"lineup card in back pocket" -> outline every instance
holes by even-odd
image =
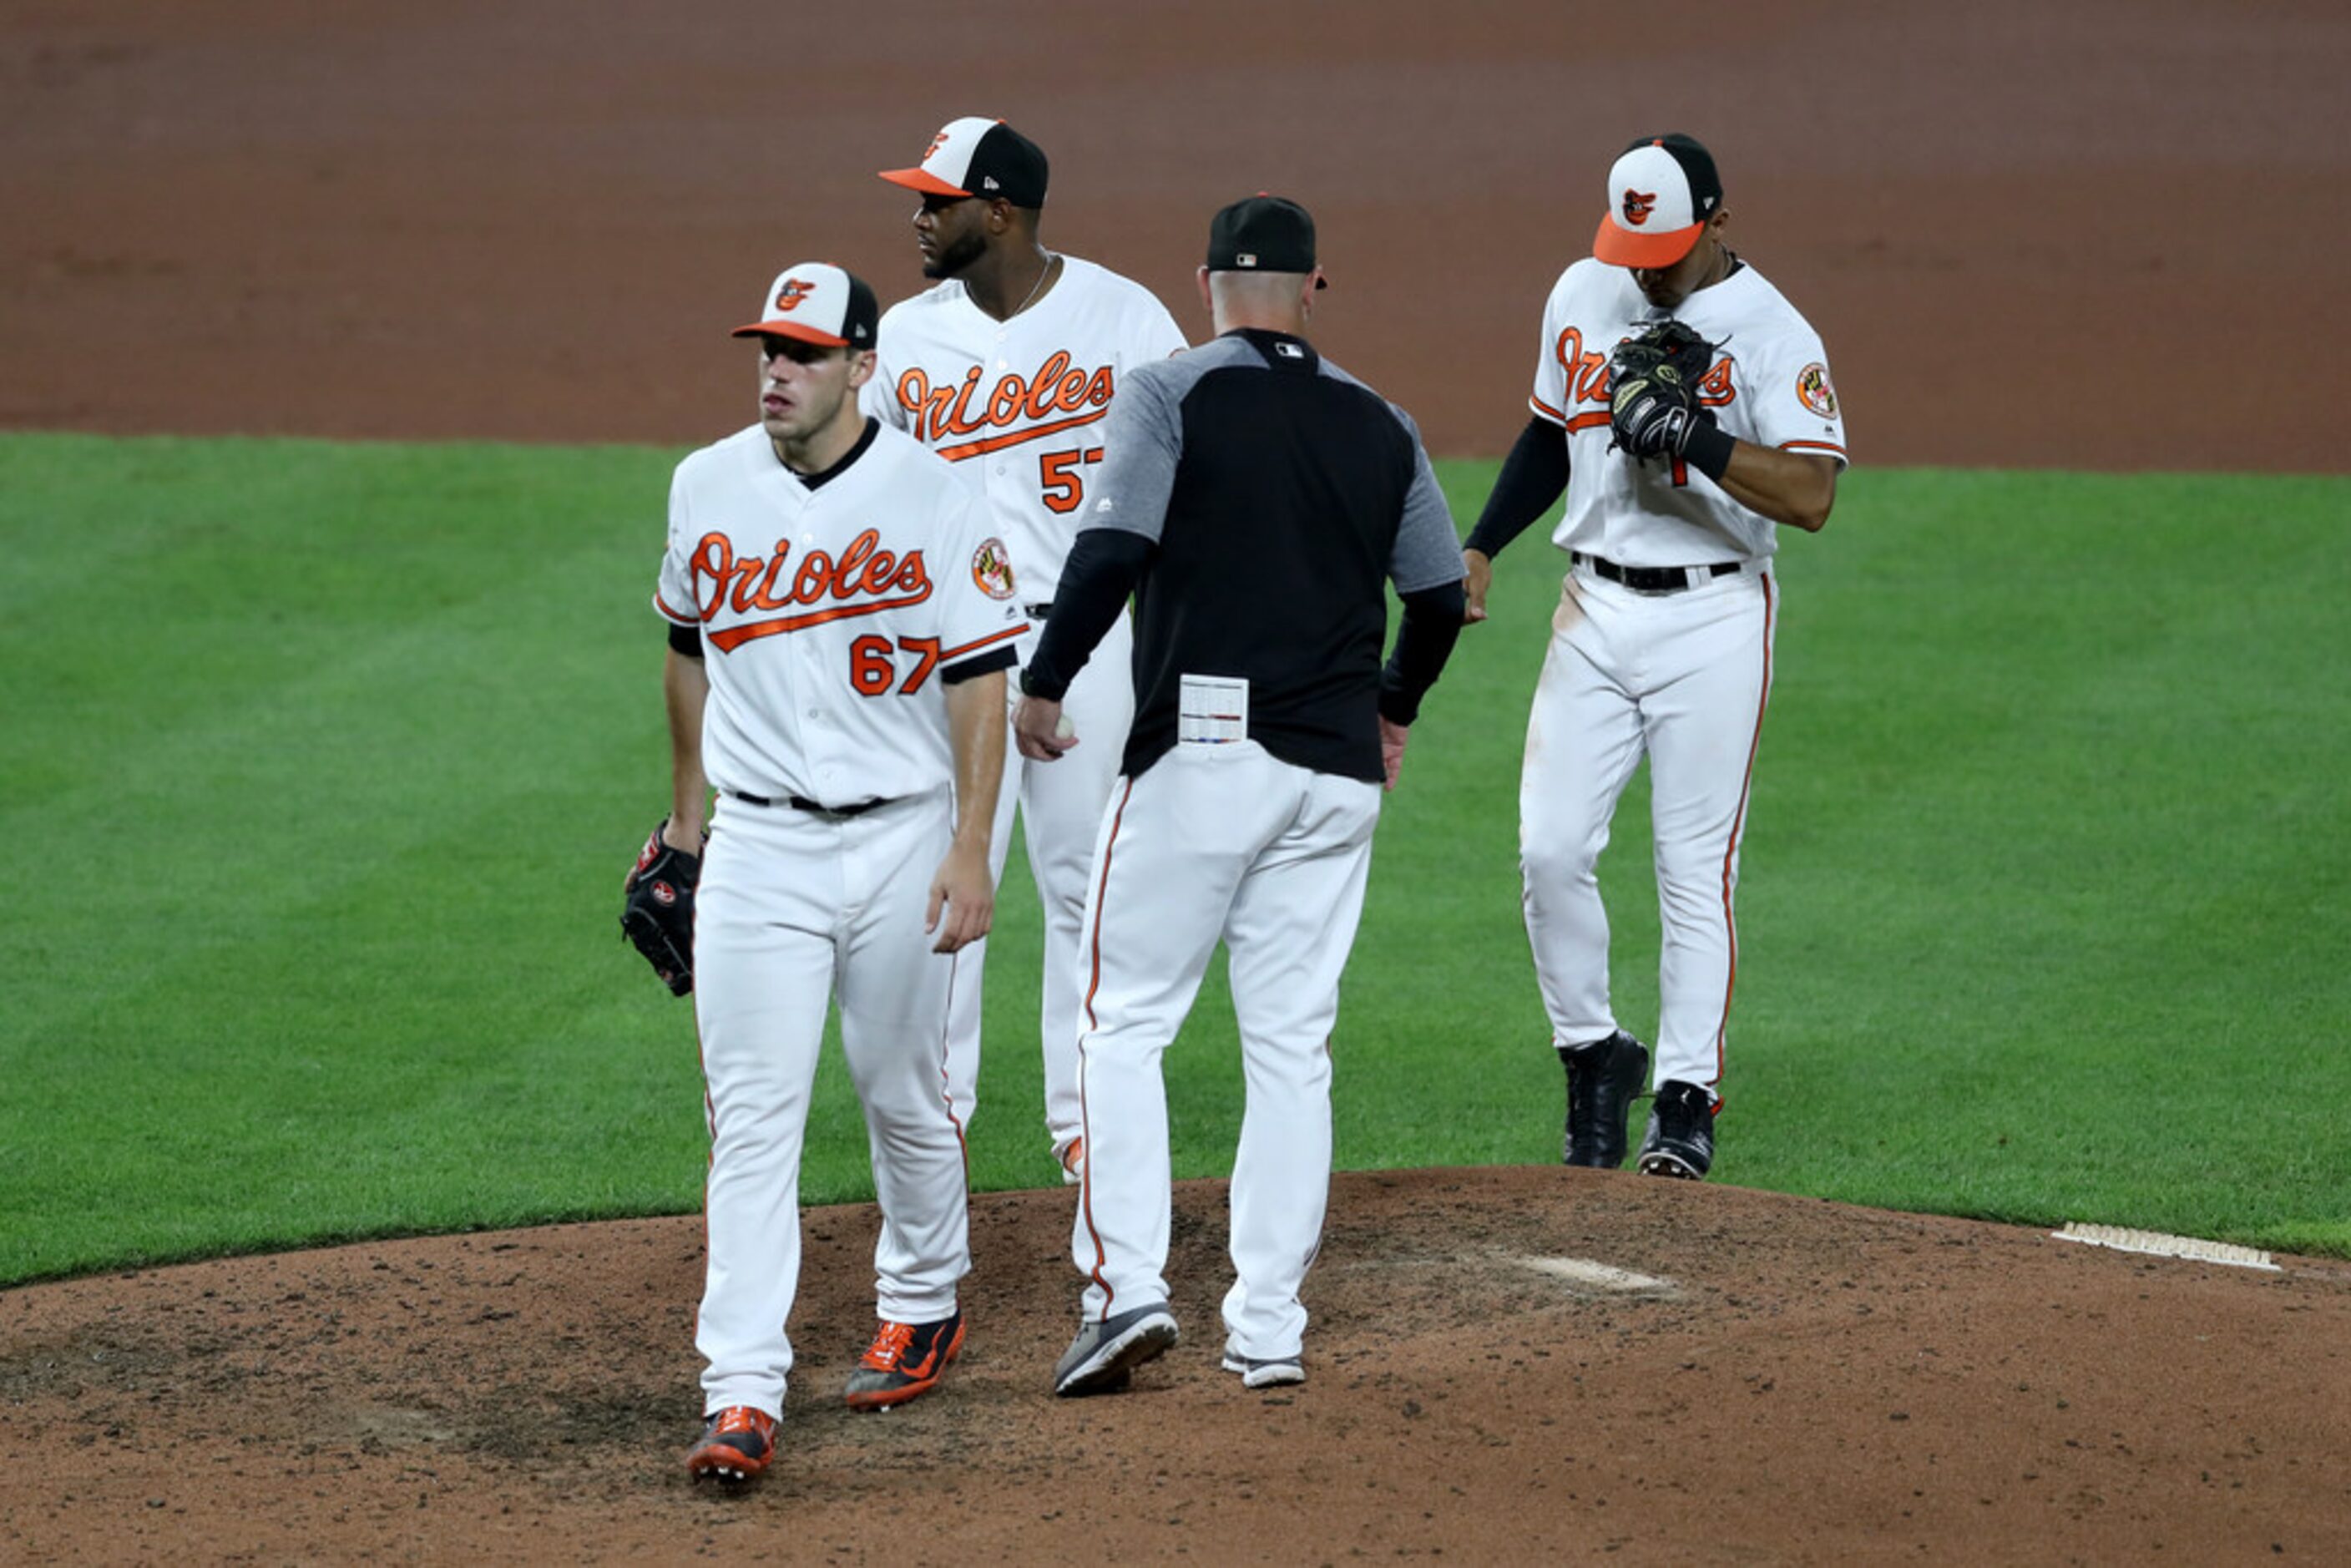
[[[1209,676],[1186,674],[1180,676],[1178,729],[1178,744],[1226,744],[1248,738],[1249,685],[1246,678]]]

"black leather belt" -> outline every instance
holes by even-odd
[[[1030,620],[1040,622],[1049,618],[1053,607],[1050,601],[1026,604],[1024,608]]]
[[[1671,593],[1693,587],[1692,573],[1702,573],[1710,578],[1734,574],[1742,570],[1743,562],[1732,561],[1689,567],[1625,567],[1604,559],[1580,552],[1572,552],[1572,561],[1590,567],[1600,577],[1644,593]]]
[[[751,805],[766,808],[787,805],[794,809],[820,815],[837,818],[852,818],[891,803],[893,798],[874,799],[844,806],[830,806],[797,794],[779,800],[731,789],[724,791],[732,798]]]

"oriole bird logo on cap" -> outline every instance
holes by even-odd
[[[815,290],[815,285],[795,278],[783,283],[774,301],[776,308],[787,312],[792,311]]]
[[[1623,195],[1622,207],[1626,223],[1635,225],[1644,225],[1656,201],[1656,193],[1641,193],[1627,187]]]

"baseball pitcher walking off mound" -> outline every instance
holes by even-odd
[[[1567,1070],[1566,1163],[1613,1168],[1625,1158],[1627,1107],[1646,1077],[1648,1054],[1610,1009],[1607,925],[1594,872],[1620,793],[1645,754],[1650,761],[1655,855],[1663,930],[1656,1095],[1638,1164],[1647,1173],[1702,1179],[1710,1169],[1737,951],[1732,904],[1752,765],[1770,686],[1779,592],[1771,567],[1779,525],[1816,531],[1825,524],[1846,455],[1842,419],[1819,337],[1782,294],[1723,243],[1728,216],[1712,156],[1696,140],[1678,134],[1637,140],[1613,164],[1593,256],[1567,267],[1548,299],[1528,422],[1464,549],[1471,621],[1483,619],[1492,557],[1566,493],[1566,507],[1552,538],[1571,559],[1529,725],[1520,798],[1525,917],[1554,1044]]]
[[[1132,372],[1112,413],[1108,460],[1038,649],[1023,672],[1015,735],[1023,755],[1045,763],[1102,743],[1081,725],[1065,734],[1061,699],[1134,591],[1135,716],[1100,834],[1085,918],[1078,1082],[1086,1150],[1072,1250],[1086,1281],[1082,1327],[1054,1372],[1059,1395],[1114,1389],[1177,1337],[1164,1276],[1172,1214],[1163,1053],[1181,1028],[1218,938],[1228,946],[1247,1098],[1231,1187],[1233,1286],[1224,1301],[1224,1365],[1251,1388],[1303,1380],[1301,1283],[1320,1241],[1332,1159],[1330,1040],[1340,979],[1361,912],[1383,783],[1395,784],[1410,724],[1459,632],[1464,604],[1456,533],[1415,428],[1403,413],[1320,357],[1302,335],[1321,275],[1311,217],[1294,203],[1262,195],[1228,207],[1215,218],[1200,286],[1219,335],[1214,343]],[[1394,656],[1381,668],[1389,580],[1405,606]]]
[[[1040,624],[1050,609],[1076,522],[1102,455],[1105,414],[1131,371],[1184,349],[1186,340],[1165,308],[1143,287],[1076,256],[1048,251],[1037,237],[1049,178],[1045,153],[1008,124],[971,116],[943,127],[918,165],[881,174],[922,197],[913,219],[930,289],[895,304],[881,320],[878,371],[862,393],[866,410],[928,444],[984,497],[992,531],[1008,544],[1030,621]],[[1102,666],[1083,673],[1067,695],[1071,720],[1099,743],[1061,768],[1030,767],[1010,749],[994,824],[992,870],[1000,878],[1017,806],[1045,920],[1041,1026],[1046,1120],[1053,1154],[1070,1182],[1081,1160],[1075,1073],[1076,956],[1095,832],[1133,707],[1125,670],[1130,632],[1123,617],[1112,625]],[[979,1059],[984,943],[960,957],[947,1058],[951,1111],[967,1126],[975,1105]]]
[[[880,1327],[846,1384],[850,1406],[884,1409],[933,1388],[964,1342],[956,1287],[968,1268],[963,1146],[941,1095],[952,955],[986,934],[994,904],[987,861],[1013,641],[1027,629],[1002,544],[987,535],[977,504],[945,462],[859,413],[854,393],[871,372],[878,312],[871,288],[836,267],[803,263],[778,276],[743,335],[758,338],[761,422],[688,457],[676,470],[655,607],[672,623],[666,693],[673,738],[673,811],[654,847],[687,856],[699,845],[706,785],[718,795],[695,896],[691,972],[712,1139],[706,1193],[707,1275],[697,1323],[707,1425],[687,1464],[695,1475],[743,1481],[769,1464],[793,1353],[785,1332],[800,1264],[797,1176],[827,1002],[838,1000],[843,1053],[864,1111],[883,1224],[875,1252]]]

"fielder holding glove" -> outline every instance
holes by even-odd
[[[838,1003],[841,1050],[862,1109],[882,1219],[872,1337],[837,1396],[854,1410],[884,1410],[935,1389],[965,1343],[959,1281],[969,1268],[962,1135],[942,1096],[949,1001],[961,954],[987,933],[994,912],[988,849],[1005,747],[1006,675],[1026,622],[1008,556],[972,493],[944,461],[860,412],[856,395],[873,372],[879,311],[870,287],[835,266],[804,262],[778,276],[737,338],[753,340],[758,422],[691,455],[676,469],[654,606],[667,623],[664,694],[672,740],[672,811],[631,874],[622,926],[674,993],[692,992],[711,1135],[705,1290],[695,1319],[705,1423],[684,1461],[695,1477],[747,1481],[770,1465],[794,1357],[788,1333],[799,1280],[799,1170],[828,1006]]]
[[[1520,795],[1524,910],[1541,988],[1567,1079],[1566,1164],[1613,1168],[1625,1158],[1627,1108],[1648,1077],[1648,1049],[1620,1025],[1610,1003],[1608,929],[1593,870],[1620,793],[1646,755],[1650,766],[1656,873],[1664,934],[1655,1105],[1638,1158],[1643,1172],[1699,1179],[1710,1169],[1737,954],[1732,903],[1754,758],[1770,687],[1779,589],[1771,566],[1780,525],[1815,532],[1826,522],[1845,455],[1842,418],[1818,335],[1779,291],[1726,246],[1722,190],[1710,153],[1687,135],[1636,140],[1614,163],[1593,256],[1568,267],[1546,302],[1530,419],[1465,549],[1469,620],[1483,620],[1493,556],[1566,494],[1566,508],[1552,537],[1571,560],[1530,723]]]

